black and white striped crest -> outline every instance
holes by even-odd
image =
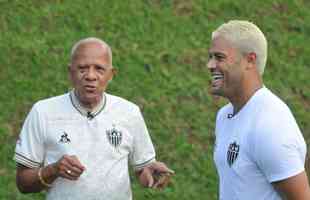
[[[121,144],[122,140],[122,132],[116,129],[114,125],[113,124],[113,128],[109,130],[106,131],[108,140],[109,140],[109,143],[116,148],[117,147]]]
[[[227,161],[229,166],[231,167],[237,158],[238,156],[240,147],[239,146],[236,142],[235,140],[234,142],[230,144],[227,152]]]

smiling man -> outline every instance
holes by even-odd
[[[219,178],[219,200],[278,200],[282,199],[295,200],[310,200],[309,184],[304,168],[306,152],[306,144],[298,126],[288,106],[263,85],[262,77],[267,59],[267,42],[264,35],[257,26],[250,22],[234,20],[220,26],[213,33],[209,53],[208,68],[212,74],[211,93],[228,99],[230,103],[222,108],[218,113],[216,121],[216,139],[214,151],[214,158]]]
[[[74,89],[66,94],[39,101],[33,107],[24,123],[16,148],[14,158],[17,163],[16,183],[20,191],[26,193],[39,192],[47,188],[47,200],[54,200],[95,200],[104,199],[115,200],[132,200],[128,167],[128,162],[132,165],[142,184],[148,187],[164,187],[167,182],[162,178],[158,178],[158,174],[162,177],[169,177],[173,172],[163,163],[155,161],[155,152],[143,118],[138,106],[124,99],[106,93],[105,91],[115,72],[112,63],[112,53],[110,47],[100,39],[94,38],[86,38],[76,43],[72,48],[71,59],[69,66],[69,75]]]

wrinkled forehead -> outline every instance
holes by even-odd
[[[87,62],[91,60],[100,60],[108,64],[112,64],[111,53],[109,48],[97,42],[91,42],[87,43],[84,43],[78,46],[76,50],[72,56],[71,61],[72,63],[81,62]]]

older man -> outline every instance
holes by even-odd
[[[209,55],[208,67],[212,76],[211,92],[216,95],[223,96],[231,102],[218,112],[216,123],[216,142],[214,152],[214,157],[220,181],[219,200],[278,200],[282,199],[297,200],[310,200],[310,193],[308,181],[304,168],[306,149],[305,141],[288,106],[263,85],[262,76],[265,67],[267,55],[267,42],[264,35],[257,26],[250,22],[233,20],[222,25],[213,32]]]
[[[17,144],[14,158],[17,163],[17,171],[16,180],[19,190],[24,193],[38,192],[47,188],[47,199],[52,200],[60,199],[85,200],[107,199],[112,200],[127,200],[132,199],[128,169],[128,161],[132,165],[144,186],[155,187],[161,187],[162,182],[154,178],[153,174],[173,173],[165,164],[155,161],[155,152],[144,121],[138,106],[124,99],[105,93],[108,83],[112,80],[115,70],[112,65],[112,54],[109,46],[101,40],[96,38],[86,38],[76,43],[72,49],[71,56],[71,62],[69,66],[69,74],[74,89],[66,94],[37,102],[32,108],[25,121]]]

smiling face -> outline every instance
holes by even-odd
[[[242,83],[244,78],[244,72],[245,68],[244,57],[229,41],[222,37],[216,37],[211,41],[211,45],[209,51],[209,55],[208,68],[212,76],[211,91],[212,94],[229,98],[239,93],[242,87]]]
[[[90,42],[79,45],[73,57],[71,63],[69,66],[69,73],[72,84],[75,90],[80,101],[84,106],[92,108],[99,104],[102,98],[103,93],[107,87],[109,80],[111,80],[114,74],[114,70],[112,66],[110,53],[108,48],[97,42]]]

